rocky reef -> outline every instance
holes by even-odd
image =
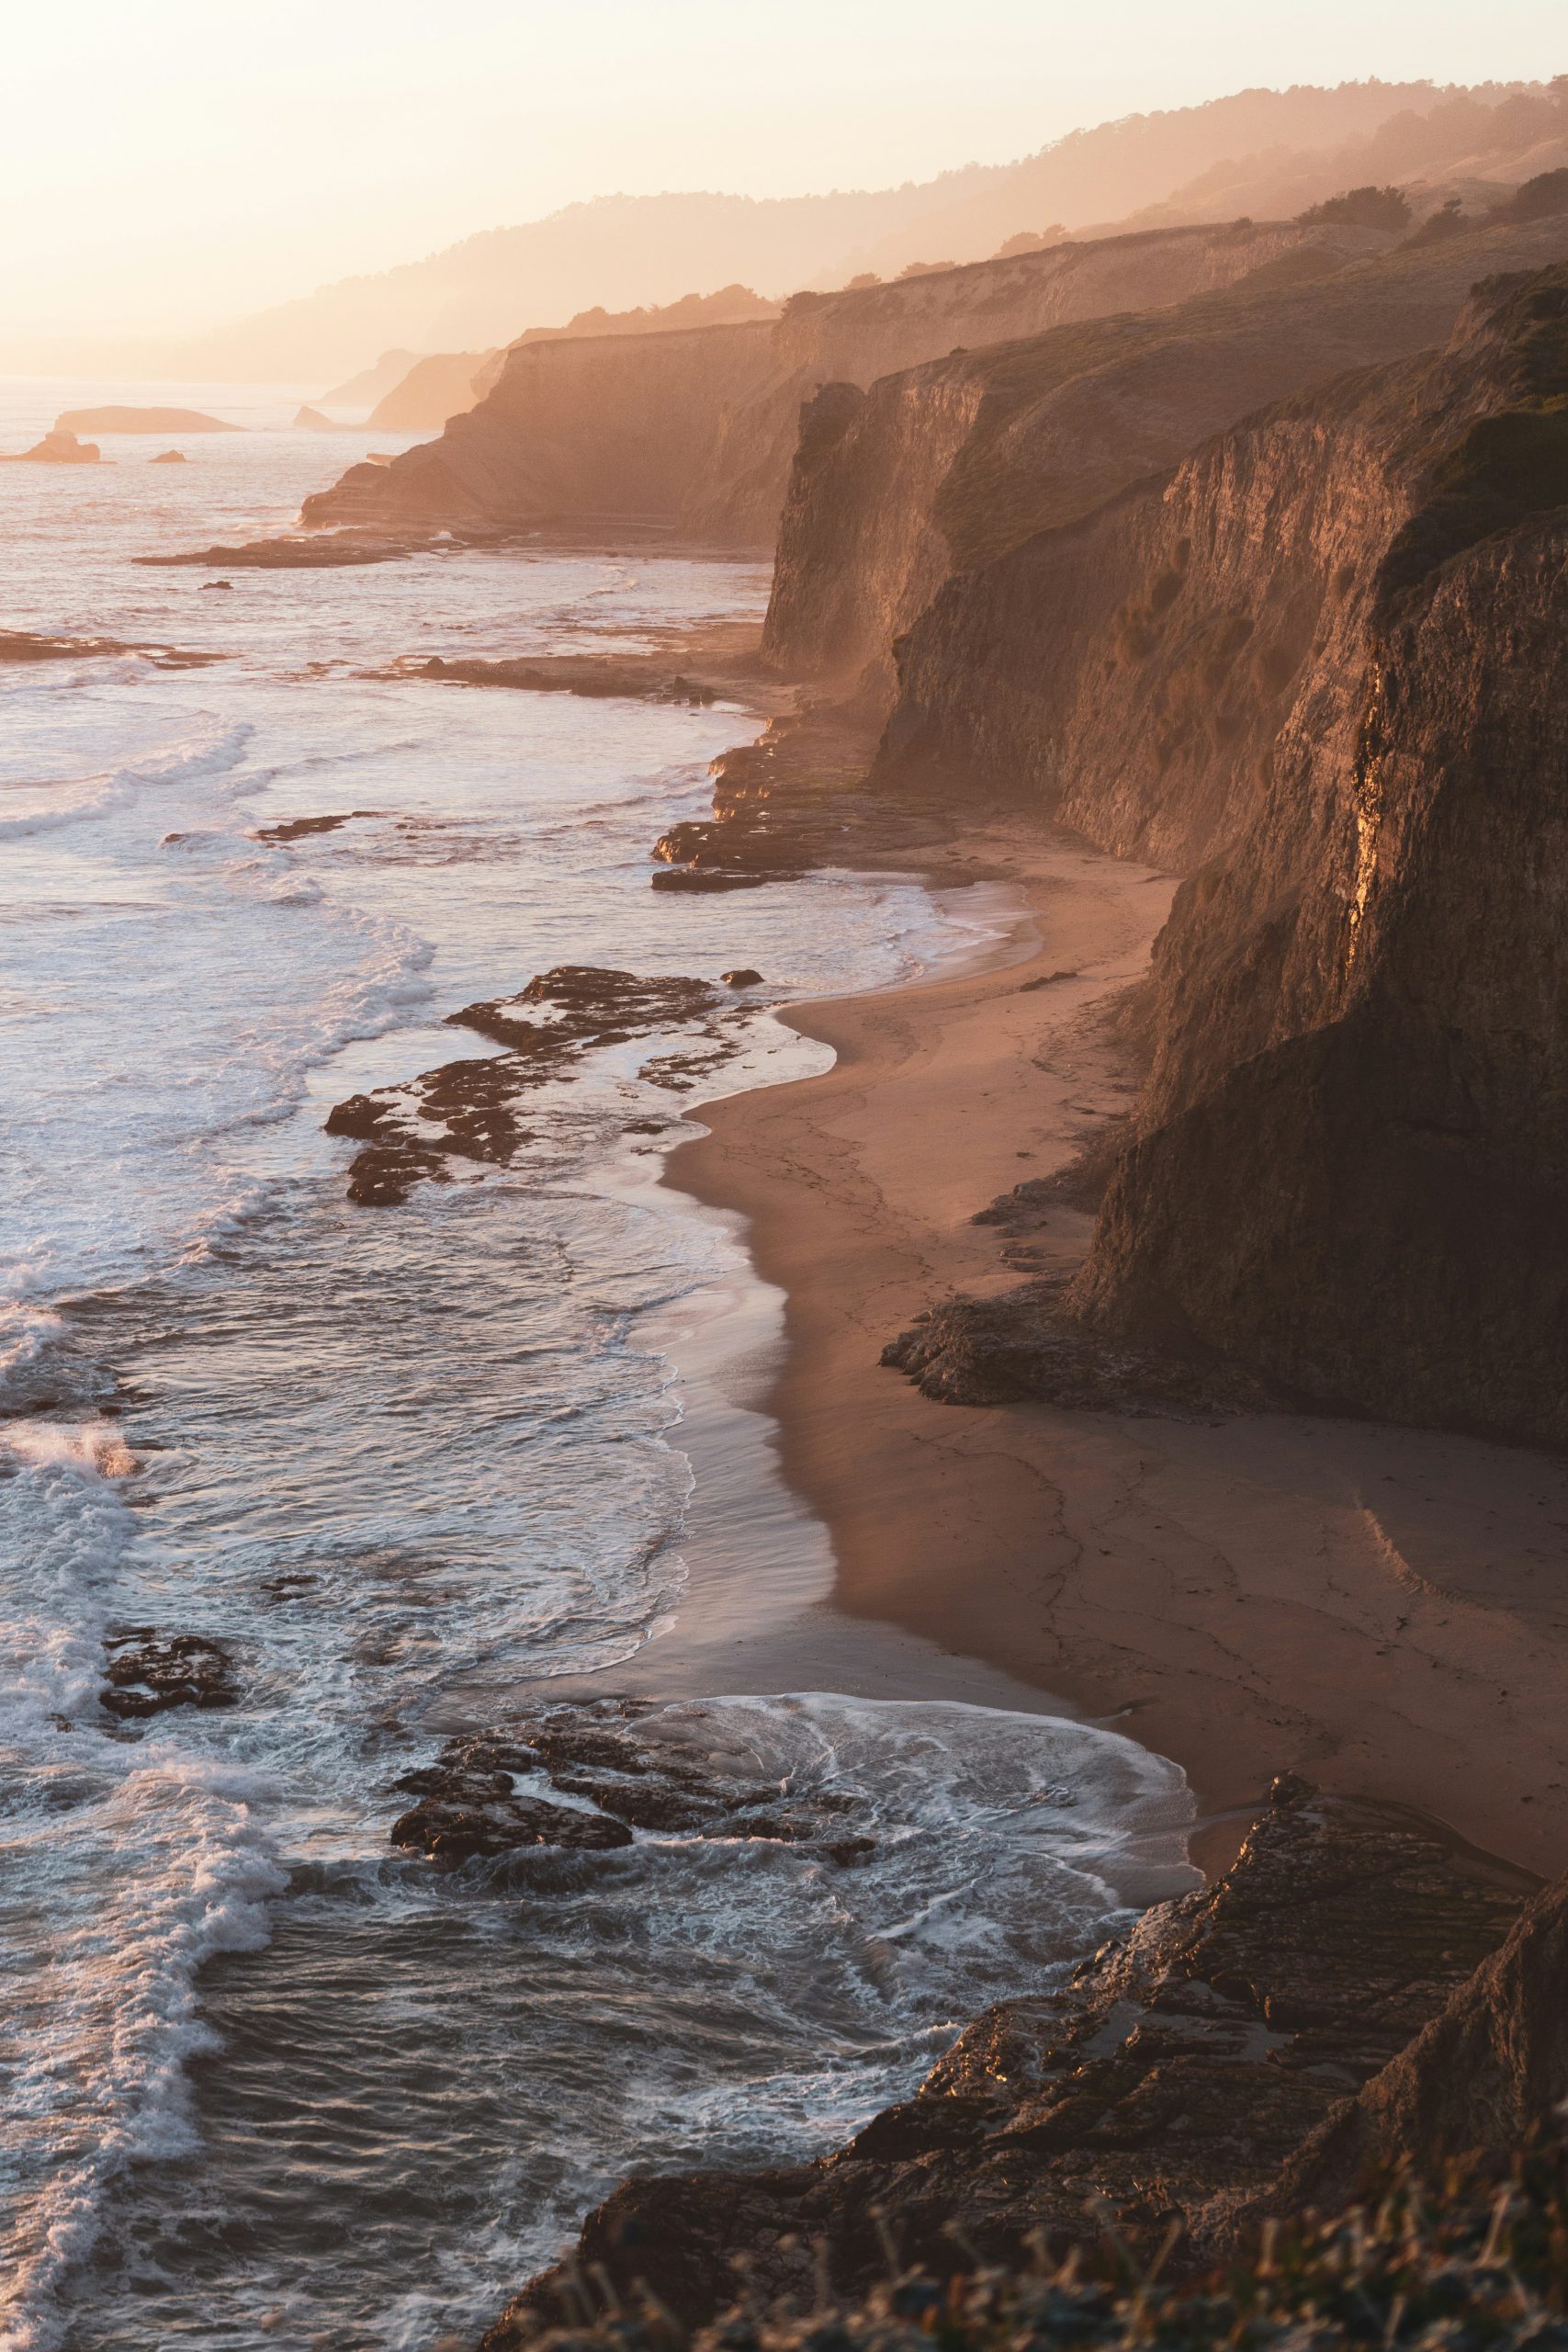
[[[631,1845],[635,1831],[737,1841],[762,1840],[805,1847],[839,1868],[859,1864],[874,1851],[874,1840],[854,1832],[857,1799],[849,1792],[757,1781],[755,1759],[743,1751],[716,1755],[709,1718],[701,1705],[668,1708],[653,1701],[612,1698],[543,1708],[487,1733],[450,1742],[435,1764],[403,1775],[394,1785],[420,1801],[392,1824],[389,1841],[446,1863],[540,1846],[599,1851]]]
[[[840,293],[796,295],[780,317],[635,334],[603,333],[521,340],[480,375],[479,405],[452,418],[439,440],[405,453],[387,468],[357,467],[304,506],[306,523],[452,526],[657,519],[689,540],[741,547],[772,543],[795,455],[799,405],[827,381],[862,384],[964,345],[990,345],[1067,321],[1177,302],[1188,296],[1281,270],[1314,277],[1387,242],[1386,236],[1352,226],[1247,223],[1090,240]]]
[[[330,1111],[324,1131],[360,1145],[347,1170],[347,1196],[361,1206],[398,1205],[423,1182],[446,1182],[466,1164],[509,1165],[531,1137],[519,1114],[524,1099],[549,1083],[573,1078],[587,1054],[596,1049],[682,1029],[690,1033],[684,1049],[647,1061],[643,1068],[664,1087],[680,1092],[719,1066],[734,1047],[735,997],[698,978],[641,976],[604,967],[562,966],[536,977],[514,997],[472,1004],[446,1016],[447,1024],[473,1031],[503,1049],[493,1057],[458,1058],[403,1082],[350,1097]],[[374,812],[346,812],[343,817],[303,820],[272,831],[273,840],[296,838]]]
[[[703,2324],[730,2301],[739,2269],[754,2310],[793,2297],[796,2312],[863,2291],[886,2275],[889,2255],[937,2279],[1023,2260],[1043,2241],[1055,2253],[1111,2238],[1139,2268],[1180,2238],[1185,2267],[1222,2251],[1258,2212],[1297,2212],[1304,2185],[1404,2145],[1410,2110],[1427,2119],[1417,2143],[1428,2167],[1479,2148],[1511,2148],[1568,2085],[1568,2057],[1557,1996],[1565,1893],[1531,1896],[1528,1882],[1453,1846],[1412,1818],[1283,1781],[1217,1883],[1145,1912],[1124,1941],[1105,1946],[1059,1992],[1000,2003],[970,2025],[911,2100],[874,2117],[843,2147],[814,2164],[735,2177],[688,2175],[629,2181],[588,2220],[572,2262],[529,2285],[486,2338],[487,2352],[512,2352],[554,2324],[580,2278],[634,2302],[639,2280],[680,2323]]]
[[[160,435],[239,432],[243,428],[201,412],[177,407],[111,405],[63,412],[57,417],[55,430],[79,435],[104,433]]]

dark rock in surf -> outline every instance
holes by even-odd
[[[354,820],[374,819],[382,812],[365,809],[355,809],[344,812],[304,817],[282,821],[275,825],[256,829],[251,838],[269,842],[287,843],[300,839],[334,831]],[[218,582],[211,585],[221,586],[229,583]]]
[[[227,1650],[211,1637],[188,1634],[161,1640],[153,1628],[136,1628],[105,1641],[108,1660],[99,1702],[107,1712],[122,1719],[144,1718],[184,1704],[207,1709],[236,1704],[240,1694]]]
[[[400,1776],[395,1788],[423,1800],[392,1826],[393,1843],[418,1846],[437,1860],[538,1844],[595,1849],[625,1846],[637,1830],[656,1836],[795,1846],[841,1867],[868,1860],[876,1849],[873,1838],[845,1834],[845,1818],[863,1803],[853,1791],[747,1781],[717,1763],[700,1735],[701,1713],[682,1709],[671,1722],[656,1702],[621,1699],[552,1706],[501,1730],[452,1740],[435,1762]],[[553,1794],[581,1801],[570,1808],[552,1804],[542,1789],[515,1790],[513,1775],[525,1775]]]
[[[710,983],[681,976],[647,978],[613,968],[563,965],[536,977],[516,997],[477,1002],[446,1017],[449,1024],[467,1027],[515,1049],[554,1057],[568,1043],[578,1050],[701,1017],[715,1010],[719,1001]]]
[[[581,1850],[609,1850],[632,1844],[632,1830],[599,1814],[487,1790],[483,1793],[431,1796],[400,1817],[389,1833],[392,1844],[419,1849],[432,1860],[458,1861],[478,1856],[491,1857],[523,1848],[538,1846]]]
[[[732,989],[745,989],[763,984],[763,977],[761,972],[751,967],[739,967],[724,972],[720,977],[722,984]]]

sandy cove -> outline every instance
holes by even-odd
[[[1130,1106],[1133,1079],[1103,1014],[1143,969],[1175,888],[1170,878],[1021,826],[994,825],[953,842],[936,880],[1006,879],[1029,903],[1010,960],[889,992],[793,1007],[780,1017],[837,1053],[827,1075],[720,1100],[700,1110],[709,1132],[671,1154],[665,1180],[709,1204],[743,1214],[757,1272],[785,1293],[785,1349],[768,1398],[785,1477],[830,1531],[841,1615],[893,1624],[1061,1699],[1181,1763],[1210,1827],[1193,1851],[1213,1864],[1274,1772],[1300,1770],[1334,1791],[1393,1801],[1435,1817],[1473,1844],[1545,1874],[1568,1866],[1568,1466],[1554,1458],[1454,1437],[1334,1419],[1257,1414],[1210,1425],[1016,1405],[971,1409],[934,1403],[878,1361],[883,1346],[933,1301],[1011,1286],[998,1228],[971,1221],[997,1194],[1074,1159],[1097,1124]],[[1053,1224],[1065,1263],[1087,1238],[1089,1219],[1063,1210]]]

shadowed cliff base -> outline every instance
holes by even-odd
[[[938,798],[878,791],[867,781],[875,734],[855,709],[823,704],[773,717],[759,741],[730,750],[711,763],[715,780],[712,818],[685,820],[671,828],[653,844],[653,888],[663,890],[710,891],[756,888],[797,877],[816,867],[835,865],[866,867],[896,854],[931,848],[949,838],[952,820]]]

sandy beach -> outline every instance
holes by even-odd
[[[973,1409],[933,1403],[878,1361],[882,1347],[933,1301],[1011,1286],[1002,1234],[973,1215],[1025,1177],[1049,1175],[1133,1101],[1136,1076],[1107,1032],[1106,1011],[1142,971],[1170,899],[1172,879],[1028,829],[997,824],[953,842],[937,879],[1007,882],[1021,912],[1011,956],[895,991],[794,1008],[781,1017],[836,1053],[827,1075],[714,1102],[698,1112],[709,1132],[671,1155],[665,1181],[743,1219],[757,1272],[784,1293],[784,1347],[766,1385],[784,1476],[829,1532],[836,1577],[818,1646],[832,1651],[831,1623],[886,1626],[1117,1727],[1183,1765],[1200,1802],[1199,1860],[1223,1857],[1273,1773],[1298,1770],[1327,1787],[1416,1808],[1477,1846],[1544,1874],[1567,1865],[1568,1469],[1551,1457],[1461,1438],[1328,1418],[1261,1413],[1205,1424],[1014,1405]],[[1088,1238],[1088,1217],[1061,1210],[1048,1239],[1066,1264]]]

